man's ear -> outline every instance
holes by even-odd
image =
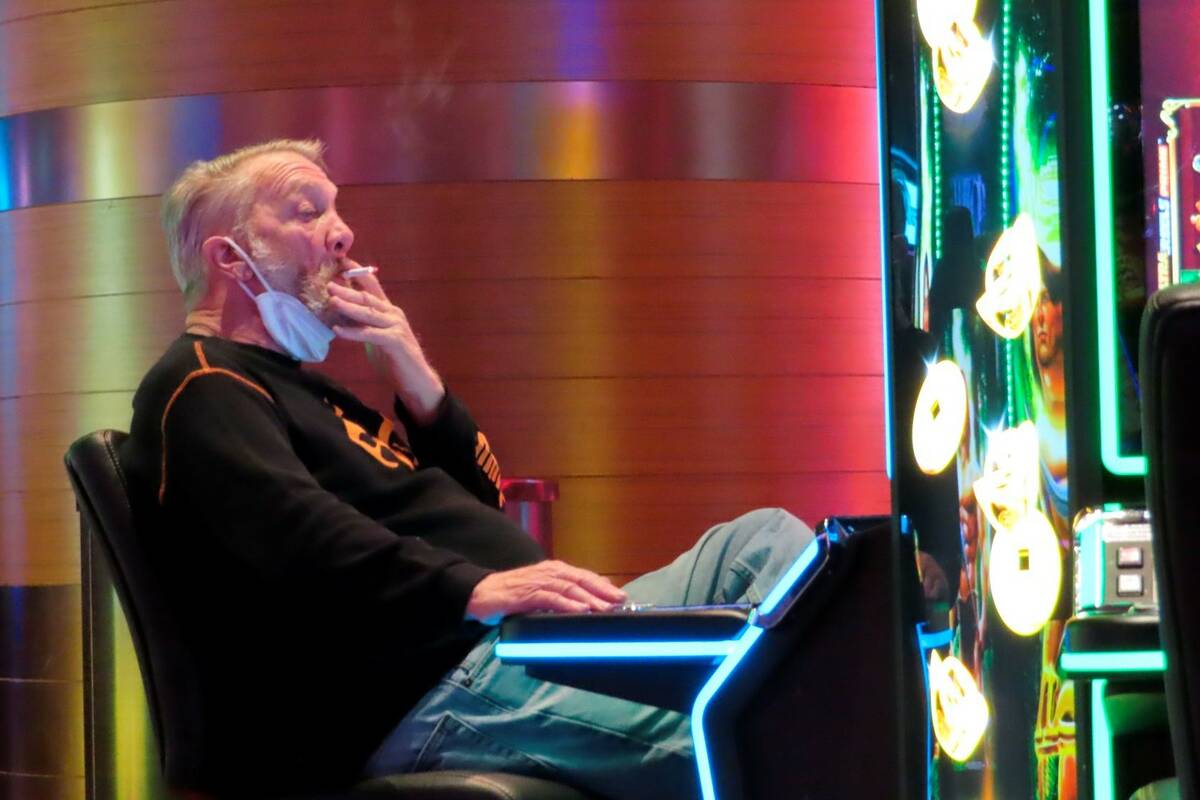
[[[253,273],[242,257],[229,243],[224,236],[217,235],[206,238],[201,247],[201,252],[206,262],[215,273],[234,281],[249,282],[253,277]]]

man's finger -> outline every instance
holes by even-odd
[[[329,303],[335,310],[356,321],[382,328],[391,326],[394,322],[389,315],[382,311],[368,306],[355,303],[336,296],[331,296]]]
[[[605,611],[612,607],[612,602],[589,591],[579,584],[568,584],[568,588],[565,592],[571,599],[586,603],[591,610],[598,611]]]
[[[344,339],[382,346],[389,345],[387,334],[377,327],[369,326],[337,325],[333,325],[332,329],[335,335]]]
[[[356,280],[356,285],[360,286],[372,294],[385,302],[390,304],[377,273],[369,273],[351,280]]]
[[[331,296],[356,304],[382,311],[389,311],[395,307],[387,300],[380,286],[378,294],[362,288],[351,288],[331,281],[328,285]],[[376,280],[374,285],[379,286]]]
[[[601,576],[593,576],[582,581],[582,585],[591,593],[611,603],[622,603],[628,600],[628,594],[613,584],[608,579]]]
[[[545,610],[572,613],[586,613],[590,607],[585,603],[574,600],[559,593],[547,590],[540,590],[532,595],[527,603],[523,603],[519,611]]]
[[[365,341],[363,337],[363,329],[357,326],[351,326],[334,324],[331,328],[337,337],[355,341]]]
[[[564,576],[582,586],[590,593],[611,602],[623,602],[628,599],[626,593],[615,585],[607,578],[589,570],[564,564]]]

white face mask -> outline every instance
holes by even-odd
[[[333,331],[296,297],[271,288],[249,255],[229,237],[222,237],[248,265],[265,288],[264,292],[256,296],[246,285],[239,280],[242,290],[255,302],[264,325],[277,344],[292,357],[305,362],[321,362],[326,358],[330,343],[335,337]]]

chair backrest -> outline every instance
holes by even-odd
[[[1139,375],[1142,392],[1143,437],[1148,460],[1146,487],[1152,527],[1163,640],[1167,657],[1166,683],[1171,737],[1183,797],[1198,797],[1196,762],[1200,740],[1200,284],[1173,286],[1151,296],[1142,319]]]
[[[204,755],[204,716],[199,682],[177,621],[173,618],[165,595],[139,535],[128,485],[119,457],[119,448],[128,435],[116,430],[102,430],[84,436],[71,445],[65,457],[67,471],[76,496],[82,522],[105,555],[137,655],[159,749],[161,765],[169,785],[181,787],[193,786],[202,774]]]

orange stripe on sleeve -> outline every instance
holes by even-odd
[[[250,380],[229,370],[209,367],[199,342],[195,342],[195,350],[203,368],[190,372],[174,391],[164,409],[160,425],[161,447],[162,452],[160,472],[160,486],[158,494],[158,500],[161,506],[165,496],[167,477],[167,465],[166,428],[167,418],[172,407],[184,389],[193,379],[207,375],[223,375],[234,379],[263,395],[269,402],[274,403],[274,399],[267,390]]]
[[[206,370],[210,368],[206,358],[200,341],[196,341],[194,344],[194,349],[202,370]]]

